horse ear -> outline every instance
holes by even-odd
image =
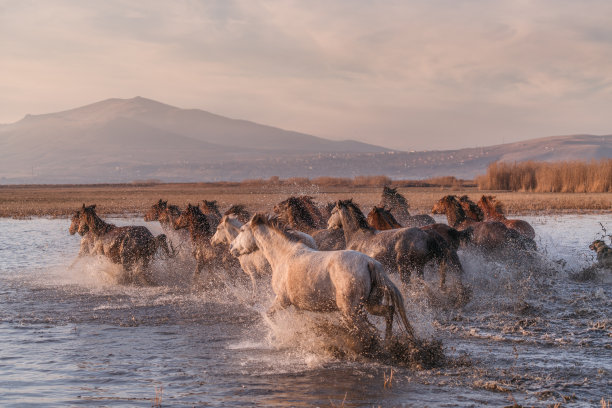
[[[251,224],[254,225],[258,225],[263,224],[267,221],[267,217],[262,213],[256,213],[251,220]]]
[[[84,203],[83,203],[82,208],[84,211],[86,207]]]

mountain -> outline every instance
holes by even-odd
[[[0,183],[77,183],[128,182],[137,179],[157,179],[165,181],[195,181],[238,180],[248,178],[333,176],[338,177],[383,174],[396,178],[416,179],[449,175],[468,179],[483,173],[490,162],[498,160],[512,161],[535,160],[586,160],[612,157],[612,136],[596,136],[584,135],[551,137],[494,146],[445,151],[401,152],[351,140],[335,141],[242,120],[231,119],[196,109],[182,109],[137,96],[131,99],[110,99],[67,111],[40,115],[28,115],[16,123],[0,126]]]

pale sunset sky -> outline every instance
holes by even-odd
[[[14,123],[27,114],[44,114],[69,109],[110,98],[145,97],[182,108],[198,108],[228,117],[238,118],[333,139],[353,139],[403,150],[445,149],[496,144],[538,137],[581,133],[612,134],[612,1],[527,1],[451,0],[398,1],[332,0],[316,1],[197,1],[193,0],[99,1],[67,0],[27,1],[0,0],[0,123]]]

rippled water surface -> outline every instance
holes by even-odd
[[[502,259],[465,251],[459,253],[467,271],[463,279],[472,289],[472,300],[460,309],[449,304],[435,286],[418,282],[403,290],[409,315],[420,336],[441,339],[447,359],[441,368],[419,369],[392,366],[362,358],[339,358],[331,354],[314,328],[319,315],[284,310],[271,322],[264,313],[273,297],[267,287],[255,300],[251,297],[248,282],[242,281],[211,289],[193,289],[189,278],[193,266],[188,258],[155,261],[153,272],[162,285],[148,288],[115,285],[112,277],[119,269],[98,258],[84,258],[71,266],[78,252],[80,237],[67,234],[69,221],[43,219],[21,220],[0,219],[0,406],[152,406],[157,391],[163,406],[503,406],[515,403],[528,406],[600,406],[601,399],[612,399],[612,280],[609,272],[586,270],[595,261],[587,245],[603,233],[600,223],[612,230],[610,215],[527,217],[537,231],[539,253]],[[136,223],[148,226],[156,235],[161,232],[158,224],[122,219],[112,221],[118,224]]]

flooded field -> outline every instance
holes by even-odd
[[[602,226],[612,231],[610,215],[524,216],[536,229],[538,253],[501,259],[462,250],[459,254],[467,272],[463,279],[472,289],[472,300],[461,308],[453,307],[431,283],[416,282],[403,290],[410,319],[421,337],[441,340],[446,358],[441,366],[431,369],[395,366],[359,357],[339,357],[331,351],[317,329],[321,316],[309,313],[297,314],[291,307],[270,320],[264,315],[273,295],[267,287],[253,300],[247,280],[208,290],[194,290],[189,282],[193,268],[190,259],[155,260],[154,272],[161,286],[146,288],[115,285],[112,278],[118,268],[99,258],[84,258],[73,265],[81,237],[68,235],[68,219],[0,220],[0,405],[5,406],[152,406],[156,395],[162,406],[484,406],[600,406],[612,396],[612,272],[584,270],[595,262],[588,245],[603,234]],[[119,225],[139,223],[160,234],[160,225],[133,219],[113,219]],[[376,320],[377,327],[384,328],[384,322]]]

